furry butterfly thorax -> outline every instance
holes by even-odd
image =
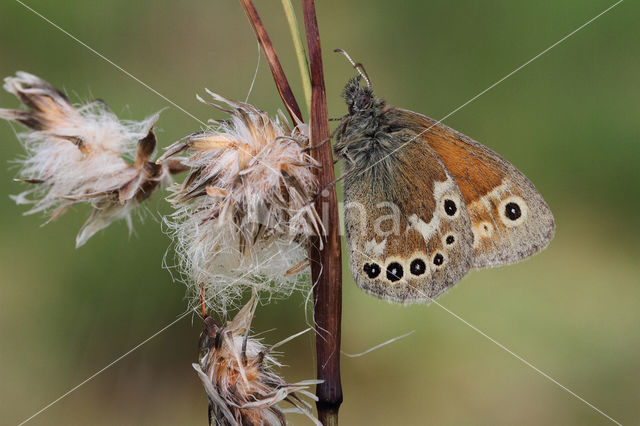
[[[429,302],[450,288],[471,269],[510,264],[531,256],[546,247],[554,234],[555,226],[549,207],[531,182],[510,163],[488,148],[435,120],[414,112],[390,106],[381,98],[376,98],[369,84],[362,86],[360,75],[347,82],[343,95],[349,110],[336,131],[335,155],[344,160],[345,222],[352,274],[359,287],[376,296],[400,303]]]

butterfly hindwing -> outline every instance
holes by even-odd
[[[402,133],[402,140],[413,140],[392,156],[389,163],[385,159],[362,173],[349,173],[345,181],[345,222],[352,269],[357,285],[368,292],[391,301],[403,303],[430,301],[452,286],[465,275],[471,266],[472,237],[469,218],[458,185],[431,148],[405,129]],[[384,136],[392,139],[399,136],[389,133]]]
[[[403,124],[420,132],[421,136],[436,153],[459,186],[470,218],[473,235],[473,267],[480,268],[514,263],[538,252],[546,247],[554,235],[555,227],[553,216],[547,204],[530,180],[515,167],[492,150],[456,131],[427,117],[410,111],[398,109]]]

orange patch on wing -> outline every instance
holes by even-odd
[[[428,137],[428,143],[436,152],[456,181],[467,204],[472,203],[488,193],[501,184],[504,174],[490,162],[488,158],[475,155],[470,146],[458,140],[452,140],[452,135],[430,135]]]
[[[461,192],[466,204],[469,204],[479,199],[501,184],[505,174],[498,163],[480,148],[466,141],[467,137],[444,125],[423,115],[406,110],[395,109],[401,115],[406,125],[413,127],[420,132],[420,137],[425,140],[434,151],[451,174],[460,188]]]

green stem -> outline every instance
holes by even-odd
[[[309,71],[309,65],[301,34],[298,25],[294,9],[291,0],[282,0],[282,4],[288,23],[291,33],[301,76],[306,107],[309,113],[311,106],[311,83]]]

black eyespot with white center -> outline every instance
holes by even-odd
[[[391,262],[387,267],[386,272],[386,276],[389,281],[394,282],[399,281],[403,276],[403,272],[404,274],[403,268],[401,264],[397,262]]]
[[[456,203],[452,200],[447,198],[444,202],[444,209],[447,215],[452,216],[456,214],[457,208]]]
[[[379,276],[381,272],[381,269],[379,265],[375,263],[365,263],[363,267],[363,270],[371,280]]]
[[[445,240],[446,242],[446,244],[450,245],[454,243],[455,241],[455,239],[453,235],[448,235]]]
[[[413,275],[417,275],[418,276],[424,274],[426,271],[426,266],[425,262],[421,259],[415,259],[411,262],[410,267],[410,271]]]
[[[517,203],[513,202],[510,202],[506,204],[504,213],[506,217],[513,221],[515,221],[521,217],[522,216],[522,212],[520,207]]]
[[[441,266],[444,262],[444,257],[441,253],[437,253],[434,257],[433,259],[433,263],[437,266]]]

